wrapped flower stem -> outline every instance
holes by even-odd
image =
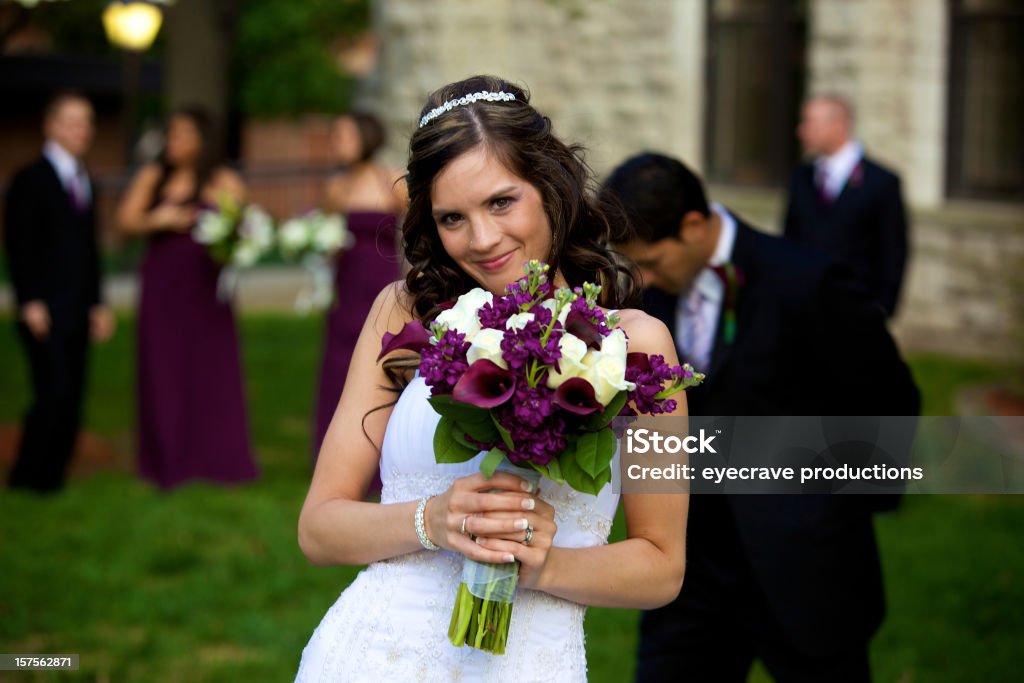
[[[461,582],[459,586],[448,631],[449,641],[458,648],[465,645],[497,655],[504,654],[511,619],[513,602],[519,575],[519,562],[492,564],[479,562],[465,557]],[[513,473],[534,484],[534,488],[541,477],[537,471],[503,465],[498,469]]]

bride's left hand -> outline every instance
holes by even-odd
[[[536,588],[545,566],[557,528],[554,518],[555,510],[553,506],[539,498],[535,498],[535,510],[527,512],[487,512],[469,517],[466,521],[466,533],[477,537],[477,543],[490,550],[511,553],[520,563],[519,586],[523,588]],[[497,531],[498,526],[508,526],[498,520],[525,519],[531,532],[528,545],[524,541],[528,538],[526,529],[510,533]]]

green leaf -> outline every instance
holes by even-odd
[[[490,478],[507,455],[500,448],[496,447],[488,451],[481,463],[480,469],[486,478]]]
[[[510,451],[514,449],[514,443],[509,432],[498,422],[496,417],[491,413],[492,420],[500,435],[503,442]]]
[[[619,413],[625,404],[628,397],[628,392],[624,390],[617,394],[603,411],[590,416],[584,425],[584,429],[596,431],[608,426]]]
[[[555,483],[564,484],[565,480],[562,476],[558,458],[554,458],[546,465],[538,465],[534,464],[533,467],[545,477],[555,482]]]
[[[616,438],[613,432],[610,428],[606,428],[597,433],[597,437],[598,441],[596,462],[594,476],[599,472],[609,467],[614,457],[616,446]]]
[[[436,463],[451,464],[464,462],[474,457],[479,451],[475,448],[464,445],[455,436],[456,425],[450,418],[442,417],[434,433],[433,444]]]
[[[462,423],[470,423],[488,419],[489,410],[455,400],[449,395],[443,394],[435,396],[431,396],[428,400],[434,409],[439,415],[452,418]]]
[[[596,495],[600,489],[597,485],[596,480],[585,472],[579,465],[576,457],[561,457],[559,460],[562,473],[567,484],[575,490],[585,493]]]
[[[489,411],[482,411],[479,419],[468,420],[457,419],[458,426],[479,442],[484,442],[488,443],[496,441],[499,437],[498,431],[495,427],[490,416]]]
[[[577,445],[575,460],[579,467],[590,476],[594,477],[601,469],[598,464],[598,447],[599,439],[597,433],[593,432],[585,432],[581,436]]]

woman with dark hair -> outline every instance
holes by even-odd
[[[172,115],[168,125],[165,148],[159,160],[143,167],[135,176],[119,208],[117,218],[122,234],[146,236],[147,246],[142,264],[137,339],[137,436],[140,474],[166,490],[196,478],[231,484],[257,477],[257,469],[249,442],[243,383],[235,321],[231,304],[217,299],[218,266],[191,236],[199,208],[216,206],[219,195],[226,193],[241,201],[247,191],[238,174],[217,163],[211,150],[209,118],[200,110],[184,109]]]
[[[396,243],[397,226],[406,204],[401,173],[374,163],[374,156],[385,141],[384,127],[375,116],[362,112],[352,112],[338,117],[332,129],[332,145],[335,157],[344,170],[326,181],[324,207],[325,212],[342,214],[355,241],[352,247],[339,253],[335,267],[335,301],[327,316],[323,354],[320,374],[313,448],[314,464],[329,424],[340,399],[354,348],[364,320],[380,290],[400,275]]]
[[[478,286],[497,295],[523,275],[522,265],[533,258],[548,262],[556,286],[601,283],[601,306],[616,310],[626,301],[635,282],[607,248],[610,217],[592,198],[592,178],[576,147],[566,145],[553,135],[550,121],[531,106],[527,92],[498,78],[477,76],[445,87],[430,95],[410,144],[407,180],[410,202],[402,233],[404,253],[411,267],[406,279],[382,290],[364,324],[340,404],[328,431],[299,522],[299,544],[315,564],[370,564],[326,614],[303,653],[297,680],[578,681],[586,678],[583,626],[584,606],[651,608],[669,603],[679,592],[683,575],[687,495],[623,495],[628,539],[606,544],[620,497],[607,485],[595,497],[543,479],[539,489],[511,473],[497,472],[488,480],[479,471],[481,454],[461,465],[436,464],[431,440],[439,418],[428,402],[429,390],[422,377],[411,373],[416,363],[393,355],[376,362],[384,333],[398,333],[408,320],[433,320],[441,305]],[[447,633],[464,557],[487,563],[520,562],[519,586],[504,656],[449,644]],[[618,311],[632,351],[663,355],[670,364],[678,362],[667,327],[637,310]],[[378,466],[384,483],[380,503],[361,502]],[[686,415],[684,398],[673,414]],[[402,392],[394,401],[394,379]]]

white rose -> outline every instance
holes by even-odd
[[[535,319],[535,314],[528,312],[518,313],[510,316],[506,323],[506,329],[522,330],[531,322]]]
[[[488,359],[505,370],[509,366],[502,356],[501,345],[504,333],[501,329],[480,329],[474,338],[467,354],[467,360],[471,364],[480,359]]]
[[[231,226],[224,216],[219,213],[210,211],[206,211],[201,214],[196,227],[194,235],[196,241],[203,244],[213,244],[221,242],[225,239],[230,232]]]
[[[547,386],[552,389],[556,389],[569,379],[575,377],[582,377],[587,370],[587,366],[582,362],[588,351],[587,344],[574,335],[566,333],[561,337],[559,344],[561,355],[559,362],[560,372],[549,371]]]
[[[243,218],[244,231],[254,243],[258,247],[262,249],[269,248],[273,243],[273,221],[269,214],[257,205],[251,205],[246,208]]]
[[[479,309],[485,304],[493,301],[493,294],[481,288],[474,288],[458,298],[453,308],[441,312],[436,318],[436,322],[447,325],[449,329],[454,329],[461,333],[465,334],[466,341],[471,341],[481,328],[478,316]]]
[[[283,224],[280,229],[278,236],[279,242],[282,248],[287,251],[296,252],[303,249],[307,246],[308,236],[307,224],[302,219],[291,219]]]
[[[603,339],[600,351],[590,350],[582,361],[586,369],[582,376],[593,385],[597,400],[603,405],[607,405],[619,391],[635,389],[635,384],[625,380],[626,360],[626,336],[620,328],[615,328],[612,333]]]
[[[315,247],[318,251],[325,252],[335,251],[345,246],[347,240],[348,234],[342,220],[337,216],[331,216],[329,217],[324,217],[317,227],[313,241]]]
[[[243,267],[249,267],[257,262],[261,254],[260,246],[249,240],[242,240],[236,246],[232,254],[231,259],[234,264]]]

